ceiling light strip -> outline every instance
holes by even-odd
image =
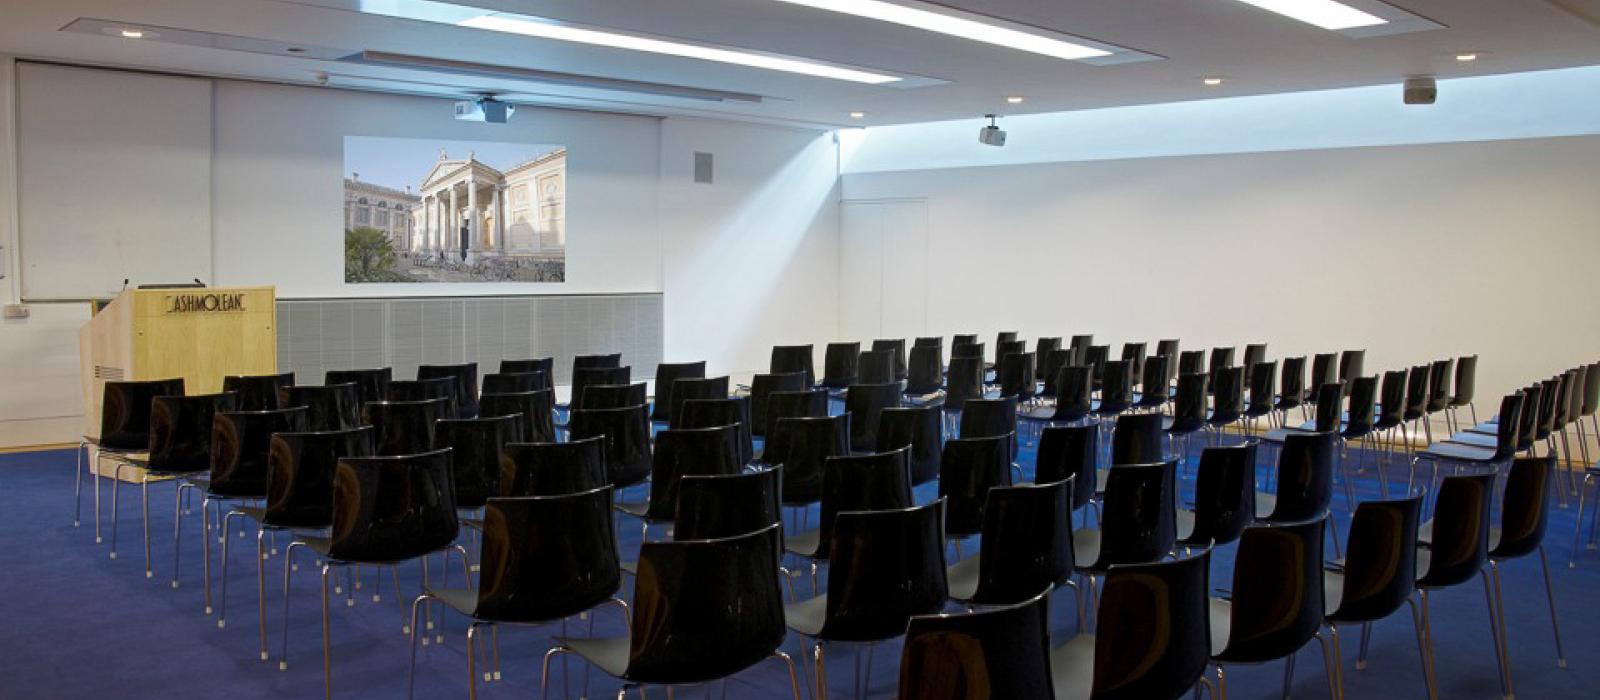
[[[1340,30],[1386,24],[1388,20],[1348,5],[1332,0],[1238,0],[1241,2],[1329,30]]]
[[[1048,36],[1041,30],[1024,29],[1019,25],[914,0],[904,0],[894,3],[877,0],[775,0],[781,2],[886,22],[1067,60],[1078,60],[1111,56],[1113,51]]]

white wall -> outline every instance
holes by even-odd
[[[1501,393],[1600,355],[1600,327],[1591,322],[1600,286],[1592,268],[1600,255],[1600,135],[1562,138],[845,174],[842,187],[846,201],[925,197],[927,204],[927,335],[1019,330],[1025,338],[1092,332],[1101,344],[1180,337],[1187,349],[1268,341],[1273,358],[1365,347],[1369,374],[1444,357],[1479,353],[1480,416],[1493,412]],[[846,326],[843,335],[869,339],[877,329]],[[841,309],[858,301],[847,294]],[[846,249],[843,256],[871,254]]]

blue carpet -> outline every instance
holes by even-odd
[[[267,561],[269,663],[258,660],[253,534],[233,541],[227,627],[203,614],[199,517],[185,516],[181,588],[171,589],[172,486],[153,486],[151,498],[156,576],[144,579],[137,487],[125,487],[119,560],[108,560],[107,547],[93,544],[93,501],[86,487],[83,528],[70,525],[74,455],[60,451],[0,456],[0,568],[5,586],[0,599],[0,698],[39,700],[55,698],[307,698],[320,696],[322,679],[318,577],[308,559],[294,576],[287,671],[279,671],[282,557]],[[1600,646],[1591,642],[1600,613],[1600,554],[1580,552],[1578,569],[1567,569],[1574,511],[1552,508],[1548,543],[1570,668],[1558,670],[1537,558],[1514,561],[1503,572],[1515,689],[1524,698],[1594,697],[1600,686]],[[344,698],[398,698],[405,692],[408,645],[388,574],[384,574],[381,603],[370,600],[376,577],[370,572],[353,608],[333,601],[334,694]],[[1437,593],[1432,601],[1442,698],[1490,698],[1499,693],[1482,587],[1473,584]],[[1356,672],[1357,629],[1344,634],[1345,689],[1353,699],[1425,696],[1410,619],[1404,612],[1374,626],[1370,666]],[[480,688],[484,698],[537,697],[539,661],[557,628],[503,628],[500,638],[503,680]],[[445,645],[419,648],[416,696],[424,698],[466,696],[465,621],[441,612]],[[770,661],[730,680],[727,696],[745,698],[786,697],[788,682],[781,665]],[[1230,695],[1236,698],[1277,698],[1283,664],[1230,669]],[[1314,642],[1298,654],[1294,695],[1309,698],[1328,697],[1320,656]],[[893,697],[900,644],[887,642],[873,654],[872,696]],[[840,647],[829,655],[829,689],[837,698],[850,695],[854,651]],[[1067,594],[1060,594],[1053,612],[1056,641],[1071,635],[1074,622]],[[1227,587],[1232,575],[1232,546],[1215,552],[1213,587]],[[598,634],[620,632],[620,618],[610,609],[600,612]],[[590,697],[612,697],[617,683],[596,673]],[[637,551],[639,530],[625,524],[620,532],[625,557]],[[401,571],[406,598],[414,597],[419,583],[417,566]],[[1357,480],[1361,498],[1378,496],[1371,474]],[[1348,521],[1342,492],[1336,500],[1342,534]],[[792,634],[784,648],[799,660],[800,641]],[[578,695],[581,662],[573,660],[573,697]],[[933,484],[918,490],[920,501],[935,497]],[[561,675],[556,668],[551,696],[560,697]],[[109,517],[109,488],[102,496]],[[1020,460],[1031,467],[1031,449]]]

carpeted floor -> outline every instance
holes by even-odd
[[[320,696],[322,680],[318,575],[308,564],[294,575],[287,670],[278,670],[282,628],[282,557],[267,560],[269,663],[258,657],[253,530],[245,539],[232,539],[227,626],[219,630],[216,617],[203,614],[198,506],[185,520],[180,589],[170,588],[172,557],[172,485],[152,486],[151,499],[156,577],[144,578],[137,487],[123,488],[120,558],[110,561],[107,546],[94,544],[92,495],[86,483],[83,527],[72,528],[73,452],[60,451],[0,456],[0,687],[0,698],[17,700],[141,698],[201,699],[308,698]],[[1580,551],[1577,569],[1567,568],[1575,512],[1554,508],[1547,540],[1569,666],[1558,670],[1537,557],[1511,562],[1503,572],[1515,691],[1526,698],[1580,698],[1600,695],[1600,646],[1592,643],[1600,616],[1600,553]],[[370,598],[378,579],[369,571],[352,608],[335,599],[331,620],[336,697],[397,699],[405,694],[408,646],[392,585],[384,574],[381,603]],[[1433,620],[1442,698],[1491,698],[1499,693],[1482,586],[1470,584],[1435,594]],[[1365,671],[1354,670],[1358,634],[1352,629],[1343,640],[1346,691],[1351,698],[1425,697],[1410,618],[1403,612],[1374,626],[1371,663]],[[537,698],[539,660],[558,628],[505,628],[500,635],[502,680],[479,688],[482,698]],[[444,645],[418,648],[417,698],[465,697],[467,681],[463,618],[443,612]],[[789,679],[779,663],[769,662],[748,670],[727,683],[727,697],[785,697]],[[1230,695],[1236,698],[1277,698],[1285,667],[1282,663],[1229,669]],[[1314,642],[1299,653],[1293,691],[1298,698],[1329,696],[1319,652]],[[897,680],[899,643],[881,644],[872,657],[871,696],[893,697]],[[829,655],[829,691],[847,698],[853,686],[853,650],[840,648]],[[1053,611],[1056,642],[1073,634],[1074,616],[1063,593]],[[1215,552],[1212,586],[1225,589],[1232,578],[1232,547]],[[620,632],[620,617],[609,608],[599,613],[598,635]],[[618,684],[596,672],[590,697],[613,697]],[[414,565],[400,572],[407,601],[418,591],[419,571]],[[638,550],[638,527],[620,528],[625,558]],[[1370,473],[1357,481],[1362,499],[1378,496]],[[581,662],[572,661],[572,697],[579,695]],[[1342,533],[1348,529],[1343,494],[1335,500]],[[792,634],[783,647],[799,661],[800,641]],[[552,698],[561,696],[560,668],[552,679]],[[936,497],[932,484],[919,489],[919,501]],[[109,542],[109,487],[102,494]],[[1031,449],[1020,456],[1031,472]],[[587,625],[573,621],[574,634]]]

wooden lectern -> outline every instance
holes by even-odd
[[[97,312],[79,331],[81,379],[85,410],[84,435],[98,437],[101,426],[101,405],[106,380],[150,380],[183,377],[187,395],[219,392],[225,375],[256,375],[277,373],[275,289],[266,287],[144,289],[126,290]]]

